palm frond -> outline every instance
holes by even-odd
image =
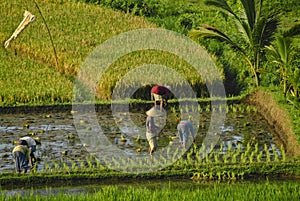
[[[260,18],[255,25],[255,27],[253,31],[253,36],[254,44],[258,44],[256,45],[260,48],[262,48],[271,44],[271,43],[274,39],[274,35],[277,30],[279,22],[278,14],[276,13],[272,13],[270,14],[266,14],[260,17]]]
[[[287,30],[282,33],[283,36],[286,37],[295,37],[300,36],[300,23],[298,23],[296,24]]]
[[[284,63],[288,63],[289,61],[289,59],[291,52],[292,47],[291,49],[292,42],[290,38],[283,37],[282,35],[278,35],[276,38],[276,44],[278,48],[278,51],[280,55],[282,60]]]
[[[196,30],[194,30],[190,31],[188,35],[193,39],[200,40],[198,39],[205,38],[213,38],[222,42],[225,42],[231,46],[232,48],[244,53],[243,49],[236,44],[236,43],[231,40],[229,36],[228,36],[224,33],[211,25],[203,24]]]
[[[281,57],[277,49],[272,45],[268,46],[266,46],[266,49],[270,58],[271,62],[279,64],[283,64],[282,63]]]
[[[226,0],[206,0],[204,3],[209,6],[213,6],[215,7],[226,11],[232,15],[237,19],[239,20],[239,18],[230,7],[227,3]]]
[[[272,62],[281,64],[285,65],[291,61],[288,60],[292,57],[291,56],[292,40],[281,35],[277,35],[276,38],[275,43],[272,45],[267,46],[265,47],[268,53],[271,58]]]
[[[240,22],[240,25],[238,25],[239,30],[242,36],[246,42],[252,46],[253,44],[252,32],[251,28],[248,23],[244,20]]]
[[[252,31],[256,22],[256,10],[255,1],[253,0],[241,0],[241,2],[243,6],[245,12],[246,18],[247,16],[247,21]]]

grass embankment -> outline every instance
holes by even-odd
[[[291,155],[296,156],[300,156],[300,139],[299,116],[299,111],[291,105],[287,104],[281,93],[277,92],[277,93],[271,91],[267,89],[257,91],[256,93],[251,94],[247,100],[251,104],[255,106],[260,112],[268,122],[275,129],[278,136],[285,146],[285,150]]]
[[[196,182],[213,181],[227,182],[230,181],[245,181],[255,179],[278,179],[291,178],[289,179],[299,178],[300,174],[299,169],[300,165],[299,161],[295,162],[260,162],[240,164],[227,163],[225,166],[224,163],[214,163],[198,165],[193,165],[191,164],[183,166],[175,165],[164,170],[150,173],[141,173],[137,174],[118,172],[112,170],[93,167],[94,168],[83,168],[80,170],[62,170],[64,169],[48,172],[42,172],[26,174],[2,173],[0,179],[1,186],[17,188],[27,186],[28,188],[33,187],[36,185],[45,186],[56,186],[62,184],[69,185],[89,183],[98,183],[96,182],[108,183],[114,181],[132,181],[158,179],[191,179]]]

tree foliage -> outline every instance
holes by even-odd
[[[229,16],[233,17],[238,27],[238,31],[232,36],[213,26],[204,24],[197,29],[190,31],[189,36],[194,39],[199,40],[206,38],[212,38],[228,44],[237,52],[241,54],[245,60],[254,79],[255,86],[259,85],[260,64],[264,57],[264,48],[272,42],[279,23],[279,18],[277,13],[263,8],[263,0],[240,0],[242,7],[241,13],[232,9],[227,2],[229,0],[208,0],[204,2],[207,5],[213,6],[221,10],[226,12]],[[240,38],[242,40],[236,40]]]

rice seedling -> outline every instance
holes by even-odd
[[[286,161],[286,155],[285,150],[283,146],[284,145],[281,145],[280,149],[281,157],[282,155],[282,160],[283,162]]]
[[[51,160],[52,163],[54,167],[53,167],[52,171],[59,171],[60,169],[60,167],[57,161],[53,160]]]
[[[220,162],[219,157],[219,155],[218,154],[214,154],[214,161],[215,163],[219,163]]]
[[[237,158],[239,155],[239,153],[235,153],[232,155],[231,162],[232,163],[234,164],[237,163]]]
[[[87,156],[85,160],[87,164],[88,169],[93,169],[94,166],[91,160],[91,157],[89,156]]]
[[[256,158],[257,162],[262,162],[262,160],[263,152],[261,151],[257,154]]]
[[[205,108],[206,113],[207,112],[210,112],[211,110],[211,106],[209,105],[208,104]]]
[[[236,105],[232,105],[232,111],[233,113],[237,113],[238,110],[237,109]]]
[[[265,144],[264,145],[264,149],[266,156],[266,162],[271,162],[271,154],[270,154],[268,146]]]
[[[254,152],[252,152],[249,158],[249,162],[252,163],[253,163],[255,158],[256,158],[255,155],[256,157],[256,153]]]
[[[62,167],[61,167],[63,172],[70,174],[70,167],[65,163],[67,162],[62,161],[61,163]]]
[[[272,144],[271,146],[272,150],[272,153],[274,157],[274,161],[278,162],[279,160],[279,154],[277,150],[276,149],[275,145]]]

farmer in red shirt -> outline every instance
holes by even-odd
[[[162,110],[163,106],[163,104],[164,100],[167,105],[167,102],[170,90],[170,87],[157,85],[153,87],[152,86],[151,93],[151,97],[152,101],[153,99],[155,100],[154,105],[156,108],[157,101],[160,101],[160,110]]]

